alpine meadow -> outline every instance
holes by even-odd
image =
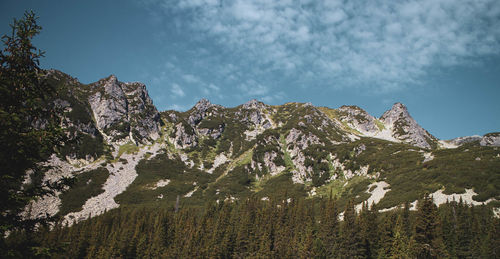
[[[0,59],[0,258],[419,258],[500,258],[500,134],[499,130],[500,4],[495,2],[410,0],[399,3],[351,3],[343,1],[274,1],[177,0],[111,1],[76,3],[57,1],[0,4],[11,24],[8,30],[1,26],[3,44]]]

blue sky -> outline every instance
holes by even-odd
[[[203,97],[215,103],[231,107],[255,98],[269,104],[282,104],[286,102],[310,102],[317,106],[338,107],[345,104],[357,105],[378,117],[396,101],[406,104],[412,116],[425,128],[437,137],[443,139],[500,131],[500,3],[496,0],[426,0],[382,1],[291,0],[279,1],[260,0],[250,1],[199,0],[83,1],[14,1],[0,0],[0,31],[2,35],[9,32],[8,24],[16,17],[21,17],[25,9],[33,9],[40,17],[39,22],[44,28],[35,41],[36,46],[47,52],[41,63],[43,68],[55,68],[78,78],[81,82],[89,83],[114,73],[120,81],[139,81],[145,83],[156,106],[161,110],[171,109],[187,110]]]

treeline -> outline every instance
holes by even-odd
[[[58,225],[52,230],[43,229],[37,241],[45,250],[45,256],[55,258],[500,258],[500,219],[494,217],[490,208],[483,206],[471,207],[461,202],[450,202],[437,208],[430,197],[425,196],[417,205],[417,211],[410,211],[408,204],[400,209],[382,213],[365,205],[358,214],[352,202],[340,211],[334,200],[297,200],[277,202],[252,199],[236,202],[224,202],[207,205],[204,209],[181,209],[177,212],[173,209],[133,208],[121,208],[68,227]],[[10,238],[12,242],[21,240],[23,235],[15,232]]]

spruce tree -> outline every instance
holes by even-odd
[[[363,258],[365,252],[363,247],[358,224],[357,219],[357,214],[355,209],[353,200],[351,199],[347,204],[344,213],[344,221],[342,225],[340,248],[339,249],[339,258],[353,258],[351,259],[359,258]]]
[[[472,225],[473,219],[474,219],[469,207],[463,202],[461,198],[457,207],[456,214],[456,225],[455,238],[451,237],[452,239],[456,239],[455,253],[458,258],[467,258],[471,256],[471,250],[472,252],[471,241],[473,240]]]
[[[318,231],[318,235],[322,242],[322,246],[324,247],[327,257],[331,258],[335,257],[335,251],[338,247],[339,224],[338,217],[338,212],[336,206],[336,201],[331,198],[327,200],[323,202],[327,204],[325,204],[322,209],[320,219],[321,223],[320,227]]]
[[[391,254],[390,258],[395,259],[408,259],[412,258],[410,251],[408,238],[405,233],[403,223],[403,217],[400,213],[397,217],[397,219],[393,232],[393,243],[391,249]]]
[[[372,208],[370,209],[367,202],[363,202],[362,209],[359,215],[359,222],[360,232],[364,254],[365,258],[377,258],[378,243],[378,239],[377,218],[376,206],[372,204]]]
[[[432,198],[426,193],[423,198],[418,203],[418,208],[415,226],[416,258],[442,258],[446,255],[444,245],[442,239],[442,235],[440,231],[438,214],[436,205],[434,203]]]
[[[390,256],[393,242],[393,235],[394,221],[395,223],[398,215],[394,212],[389,212],[384,215],[378,228],[378,245],[377,258],[387,258]]]
[[[5,47],[0,53],[0,140],[2,146],[0,152],[0,254],[7,255],[29,256],[30,251],[41,250],[34,242],[33,230],[36,225],[47,223],[47,218],[27,219],[21,213],[30,201],[47,194],[54,194],[54,190],[60,190],[62,185],[45,183],[37,179],[41,179],[46,169],[38,163],[46,159],[58,144],[62,136],[55,110],[55,106],[51,101],[56,95],[54,88],[47,84],[43,78],[44,71],[39,68],[39,60],[44,54],[33,45],[32,40],[43,29],[37,23],[37,16],[32,12],[25,12],[23,19],[15,20],[11,26],[12,34],[2,36],[2,41]],[[6,234],[14,231],[23,231],[27,243],[23,245],[24,249],[15,251],[6,247],[4,241]],[[23,184],[28,168],[31,170],[31,184]],[[34,249],[26,249],[32,245]]]

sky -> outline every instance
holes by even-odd
[[[396,102],[402,102],[419,124],[435,136],[441,139],[500,131],[500,2],[496,0],[407,0],[401,1],[271,0],[98,0],[75,1],[27,0],[0,0],[0,35],[11,33],[9,25],[14,18],[21,18],[25,10],[33,10],[39,17],[38,23],[44,28],[34,41],[35,45],[46,53],[40,67],[57,69],[76,77],[83,83],[92,83],[113,73],[122,82],[140,81],[146,84],[150,96],[159,110],[173,109],[183,111],[189,109],[201,98],[206,98],[213,102],[231,108],[254,98],[274,106],[288,102],[309,102],[314,105],[335,108],[345,105],[357,105],[378,118]]]

